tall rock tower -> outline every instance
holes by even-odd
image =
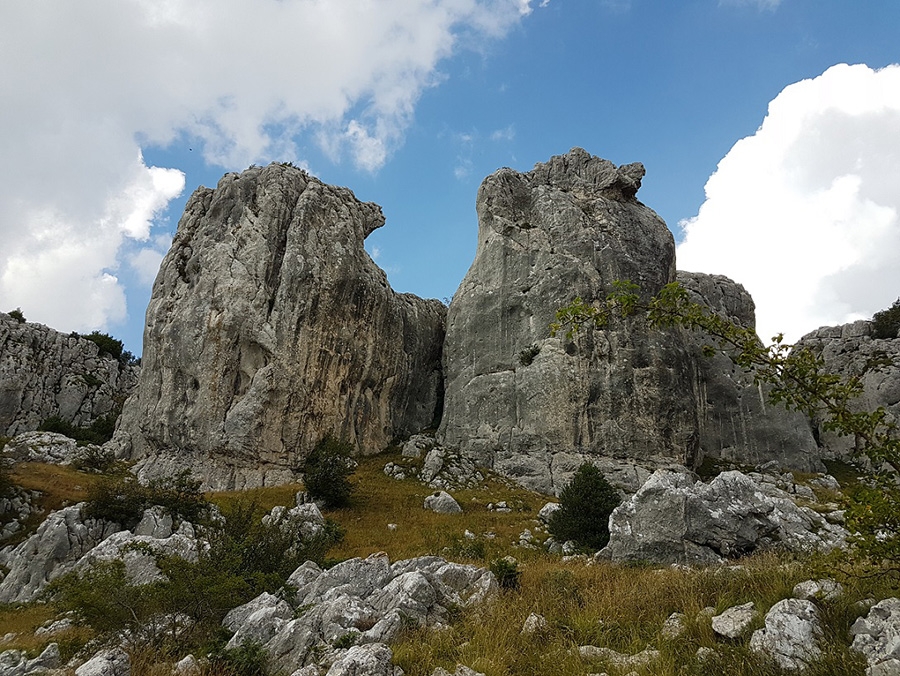
[[[287,480],[313,446],[327,434],[348,441],[362,453],[380,451],[393,440],[433,425],[440,414],[442,345],[446,310],[441,302],[393,292],[386,277],[364,250],[364,239],[385,222],[378,205],[359,202],[349,190],[328,186],[291,165],[274,164],[224,176],[214,190],[200,187],[189,200],[171,248],[161,266],[147,311],[142,369],[138,393],[127,402],[114,442],[120,456],[141,460],[138,471],[145,477],[190,468],[214,488],[244,487]]]
[[[689,340],[682,330],[654,331],[639,317],[614,319],[606,330],[582,332],[572,340],[547,335],[556,310],[579,296],[588,302],[608,295],[615,280],[632,280],[648,296],[675,279],[675,244],[663,220],[635,198],[645,170],[639,163],[619,167],[577,148],[523,173],[503,168],[485,179],[476,197],[479,228],[476,258],[450,304],[444,353],[445,409],[439,436],[445,445],[453,446],[532,487],[551,492],[587,457],[622,485],[640,485],[637,466],[693,465],[700,449],[695,398],[696,363],[689,353]]]

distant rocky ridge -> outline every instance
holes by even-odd
[[[360,453],[380,451],[394,440],[435,424],[439,417],[442,391],[441,356],[446,308],[440,302],[393,292],[385,274],[364,251],[364,239],[385,222],[379,206],[358,201],[349,190],[326,185],[293,166],[273,164],[224,176],[215,189],[199,188],[188,201],[171,249],[163,260],[147,311],[142,372],[138,393],[127,403],[113,443],[119,456],[142,461],[138,471],[144,477],[188,466],[212,488],[236,488],[287,481],[315,444],[328,434],[351,443]]]
[[[10,315],[0,312],[0,436],[11,436],[36,429],[45,420],[54,416],[77,426],[87,426],[94,420],[115,410],[136,387],[140,367],[123,362],[107,354],[101,354],[97,344],[76,334],[64,334],[37,323],[19,321]]]

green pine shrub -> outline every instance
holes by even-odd
[[[320,441],[307,458],[303,468],[304,484],[309,495],[315,500],[322,500],[327,508],[341,508],[349,505],[353,488],[348,478],[353,472],[355,464],[351,456],[352,448],[349,444],[328,437]]]
[[[599,550],[606,546],[609,540],[608,520],[611,513],[620,503],[619,495],[596,467],[589,463],[584,463],[578,469],[569,483],[560,494],[560,508],[552,516],[549,525],[550,533],[558,542],[573,541],[584,549]]]

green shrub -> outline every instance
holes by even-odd
[[[266,652],[262,644],[252,640],[246,640],[238,648],[227,649],[223,648],[210,654],[210,666],[213,673],[219,673],[229,676],[265,676],[269,674]]]
[[[602,549],[609,541],[608,519],[613,510],[619,505],[620,499],[616,491],[603,476],[599,469],[589,463],[584,463],[578,469],[569,483],[560,494],[560,508],[552,516],[548,528],[555,539],[561,542],[574,541],[582,548],[593,550]]]
[[[873,315],[873,337],[881,339],[890,339],[897,338],[900,327],[900,298],[892,304],[891,308],[878,312]]]
[[[491,571],[497,579],[499,586],[503,589],[515,590],[520,588],[521,571],[519,570],[518,563],[513,557],[508,556],[491,561],[490,566]]]
[[[135,476],[129,475],[106,477],[89,487],[86,503],[82,510],[84,517],[104,520],[119,524],[124,527],[130,529],[138,523],[148,505],[145,487],[140,484]]]
[[[23,314],[20,307],[10,311],[7,314],[11,317],[16,320],[20,323],[25,323],[26,319]]]
[[[72,468],[87,473],[106,474],[114,468],[116,461],[114,453],[97,445],[86,445],[71,462]]]
[[[534,344],[518,353],[518,360],[521,366],[528,366],[532,364],[535,357],[539,354],[541,349],[539,345]]]
[[[57,416],[52,416],[44,420],[37,428],[41,431],[46,431],[61,434],[77,441],[79,445],[90,444],[102,445],[111,439],[115,430],[115,426],[121,411],[121,405],[118,405],[110,412],[93,420],[88,427],[79,427]]]
[[[172,517],[197,523],[207,515],[210,507],[200,490],[200,482],[191,477],[189,470],[185,470],[174,476],[154,479],[146,486],[141,485],[135,476],[128,474],[105,477],[90,487],[84,509],[84,517],[111,521],[130,529],[139,522],[145,510],[154,505],[163,506]]]
[[[349,505],[352,489],[348,477],[353,473],[354,463],[351,456],[352,446],[327,436],[317,445],[306,459],[303,469],[305,489],[314,500],[322,500],[327,508],[339,508]]]

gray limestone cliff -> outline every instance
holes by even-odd
[[[113,444],[121,456],[144,460],[137,469],[145,476],[190,466],[212,487],[240,487],[286,480],[313,446],[327,434],[348,441],[363,453],[380,451],[395,439],[434,425],[440,414],[442,345],[446,308],[438,301],[393,292],[384,273],[364,251],[364,239],[385,222],[379,206],[358,201],[348,189],[329,186],[290,165],[273,164],[224,176],[215,189],[199,188],[188,201],[174,240],[156,279],[145,319],[143,365],[138,394],[128,401]]]
[[[703,455],[744,465],[757,466],[774,460],[785,468],[813,472],[824,471],[810,422],[803,414],[789,411],[782,406],[769,402],[766,389],[754,383],[752,374],[740,368],[727,356],[719,352],[713,356],[703,355],[702,348],[705,344],[716,345],[715,339],[702,332],[693,332],[691,336],[693,343],[692,355],[699,367],[696,388],[700,444]],[[745,288],[725,276],[678,271],[677,280],[688,292],[692,300],[703,304],[721,315],[746,328],[755,328],[755,304]]]
[[[693,390],[697,370],[689,339],[682,330],[653,331],[641,317],[615,318],[606,330],[581,332],[572,340],[547,335],[556,310],[579,296],[589,302],[606,296],[615,280],[632,280],[649,296],[675,279],[675,247],[672,235],[660,217],[635,198],[645,170],[639,163],[619,167],[577,148],[523,173],[503,168],[485,179],[477,193],[478,243],[475,259],[450,304],[444,349],[445,409],[438,439],[531,487],[550,492],[559,488],[586,457],[597,463],[616,483],[636,489],[650,473],[639,468],[672,464],[693,466],[699,454],[697,413]]]
[[[0,312],[0,436],[13,436],[23,432],[36,430],[43,421],[54,416],[78,426],[88,426],[93,420],[116,410],[135,387],[140,367],[122,362],[107,354],[101,354],[97,344],[76,334],[64,334],[39,324],[20,321],[9,315]]]
[[[900,338],[877,339],[873,335],[872,322],[863,320],[839,326],[819,328],[803,337],[797,344],[809,349],[823,358],[825,372],[838,374],[846,378],[858,377],[862,386],[862,394],[855,403],[857,411],[873,411],[879,407],[885,407],[887,423],[900,424]],[[855,449],[854,439],[824,430],[821,420],[814,420],[815,431],[825,457],[846,457]]]

